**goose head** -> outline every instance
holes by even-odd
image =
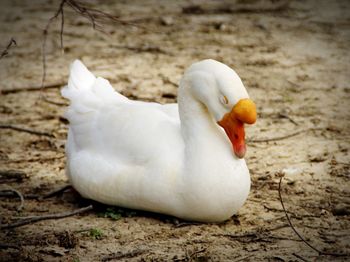
[[[236,72],[226,65],[214,60],[208,59],[192,64],[183,77],[187,81],[187,85],[194,98],[205,106],[217,124],[223,128],[232,144],[233,150],[235,154],[238,158],[243,158],[246,151],[244,124],[254,124],[257,116],[255,103],[249,97],[245,87]]]

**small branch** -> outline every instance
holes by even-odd
[[[269,229],[264,229],[262,230],[258,229],[255,231],[247,231],[240,234],[229,234],[231,233],[225,234],[214,234],[214,236],[217,236],[226,237],[232,240],[237,241],[244,243],[249,243],[253,241],[256,242],[266,242],[271,243],[273,238],[279,238],[274,236],[270,233]]]
[[[204,248],[198,250],[193,252],[194,253],[189,254],[188,257],[191,262],[192,260],[192,258],[197,255],[206,251],[208,249],[204,247]]]
[[[62,193],[68,189],[72,188],[72,186],[70,185],[66,185],[53,191],[45,195],[40,197],[41,199],[45,199],[50,198],[54,196],[58,195]]]
[[[324,130],[326,129],[322,128],[308,128],[310,129],[300,130],[295,132],[287,135],[276,137],[269,138],[253,139],[248,139],[248,143],[260,143],[267,142],[278,141],[290,138],[298,135],[304,133],[311,131]]]
[[[65,1],[62,1],[60,8],[61,20],[60,38],[60,46],[63,53],[64,51],[63,40],[64,24],[64,11],[63,6]]]
[[[123,258],[132,258],[140,255],[146,252],[148,250],[132,250],[132,251],[124,253],[120,252],[110,254],[104,257],[103,257],[101,261],[104,262],[112,260],[119,260]]]
[[[289,120],[289,121],[295,125],[299,125],[296,121],[287,114],[285,113],[280,113],[282,112],[278,113],[278,116],[281,118],[285,118]]]
[[[264,2],[263,4],[240,4],[228,5],[228,4],[216,6],[213,8],[204,8],[199,5],[192,5],[185,7],[183,7],[182,12],[185,14],[216,14],[227,13],[231,14],[236,13],[253,13],[274,12],[281,11],[287,9],[289,5],[289,0],[282,0],[280,1],[273,2],[269,4]]]
[[[27,176],[25,172],[18,170],[0,170],[0,183],[4,182],[5,181],[14,180],[18,182],[20,182],[25,178],[27,178]]]
[[[43,32],[42,53],[42,62],[43,70],[41,86],[44,87],[46,78],[47,67],[46,58],[46,44],[47,38],[51,24],[56,19],[60,16],[61,17],[60,34],[60,45],[62,50],[64,51],[63,39],[64,29],[64,18],[65,20],[64,11],[64,7],[67,6],[69,7],[79,15],[89,20],[94,30],[96,30],[106,34],[106,31],[104,31],[102,26],[98,23],[102,22],[101,23],[109,21],[116,22],[123,25],[127,25],[136,26],[142,28],[142,26],[134,24],[135,23],[125,21],[114,15],[106,13],[102,11],[91,8],[84,4],[86,3],[75,0],[61,0],[58,8],[52,17],[48,21]]]
[[[74,0],[66,0],[65,2],[75,11],[80,15],[88,19],[91,23],[94,29],[105,33],[102,28],[102,26],[98,23],[101,22],[105,22],[109,21],[116,22],[123,25],[135,26],[143,28],[145,28],[141,26],[121,19],[117,16],[108,13],[95,9],[85,6],[83,2],[78,1]]]
[[[50,26],[53,21],[61,14],[62,21],[64,19],[63,12],[63,7],[66,2],[66,0],[62,0],[57,11],[56,12],[53,17],[51,17],[46,25],[44,30],[43,33],[42,52],[43,73],[42,78],[41,89],[44,87],[46,78],[46,42],[49,29]],[[61,41],[63,41],[63,31],[60,33],[61,37]],[[61,24],[61,30],[63,30],[63,21]],[[63,45],[62,43],[62,45],[61,48]]]
[[[26,159],[12,159],[6,160],[7,163],[11,163],[26,162],[44,161],[49,161],[54,160],[61,159],[65,157],[65,155],[57,155],[59,156],[45,157],[41,157],[43,156],[37,157]]]
[[[4,94],[8,94],[21,92],[38,91],[43,90],[41,89],[46,89],[59,88],[67,84],[66,82],[60,81],[61,82],[49,83],[51,84],[46,84],[43,86],[33,86],[23,87],[8,89],[4,89],[0,90],[1,93]]]
[[[35,199],[40,201],[41,200],[53,197],[62,193],[68,189],[69,189],[73,187],[70,185],[64,185],[63,187],[59,188],[48,193],[44,195],[35,195],[33,194],[29,195],[25,195],[26,198]],[[0,198],[1,196],[6,197],[13,197],[13,193],[16,193],[17,195],[21,194],[19,192],[15,192],[16,190],[9,189],[11,190],[6,190],[0,191]],[[23,196],[22,197],[23,199]],[[23,200],[24,202],[24,199]]]
[[[157,46],[150,45],[146,44],[139,46],[120,45],[111,45],[116,48],[120,48],[129,50],[140,53],[144,52],[155,53],[168,54],[170,53],[166,51]]]
[[[284,204],[281,193],[281,185],[284,175],[282,175],[279,182],[278,192],[280,201],[284,212],[290,227],[299,238],[308,246],[315,251],[320,255],[339,256],[348,256],[348,254],[344,254],[332,253],[324,252],[316,248],[303,238],[300,234],[295,228],[292,223],[284,205]]]
[[[2,190],[4,191],[0,191],[0,197],[7,197],[7,198],[11,197],[15,197],[18,195],[12,191],[8,191]],[[39,197],[38,195],[28,194],[24,194],[23,197],[27,199],[38,199]]]
[[[175,228],[178,228],[190,226],[201,225],[201,223],[192,221],[191,222],[189,221],[185,221],[181,222],[176,218],[175,217],[172,221],[172,224],[173,222]]]
[[[1,59],[7,55],[8,55],[8,52],[12,46],[17,46],[17,45],[16,41],[12,38],[11,38],[5,49],[4,49],[0,55],[0,59]]]
[[[177,88],[178,86],[178,84],[172,81],[166,76],[162,74],[161,75],[161,76],[163,83],[172,85],[173,86]],[[176,95],[173,96],[176,97]]]
[[[29,218],[23,218],[19,221],[9,224],[0,224],[0,229],[8,229],[18,227],[29,224],[35,223],[39,221],[45,220],[56,219],[64,218],[76,215],[90,210],[93,209],[93,205],[89,205],[89,206],[72,211],[55,214],[52,214],[40,216],[33,216]]]
[[[27,133],[36,135],[41,136],[45,136],[53,138],[55,136],[52,134],[47,132],[39,131],[27,128],[23,128],[23,127],[16,126],[9,124],[0,124],[0,129],[10,129],[21,132],[25,132]]]
[[[43,97],[43,101],[49,104],[51,104],[59,106],[68,106],[69,104],[64,102],[60,102],[51,100],[46,97]]]
[[[13,193],[19,197],[21,202],[20,201],[20,205],[17,207],[17,211],[21,211],[23,209],[24,205],[24,198],[22,194],[17,190],[12,188],[8,188],[8,189],[1,190],[0,193]]]
[[[17,190],[13,189],[10,189],[19,196],[21,202],[19,206],[17,207],[17,211],[21,211],[23,209],[24,205],[24,198],[22,194]]]
[[[295,253],[292,253],[292,255],[305,262],[309,262],[308,261],[299,255]]]
[[[247,259],[250,258],[254,255],[252,254],[250,255],[249,255],[242,257],[237,260],[235,260],[235,262],[246,261],[252,261]]]

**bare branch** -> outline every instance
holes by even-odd
[[[24,198],[22,194],[17,190],[12,188],[8,188],[8,189],[1,190],[0,193],[13,193],[19,197],[21,202],[19,206],[17,207],[17,211],[21,211],[23,209],[24,205]]]
[[[72,188],[72,186],[70,185],[66,185],[53,191],[39,198],[44,199],[49,198],[57,195],[62,193],[68,189]]]
[[[129,252],[123,253],[122,252],[112,253],[104,257],[103,257],[101,261],[106,262],[106,261],[115,260],[119,260],[123,258],[131,258],[136,257],[146,252],[148,250],[141,250],[137,249]]]
[[[212,14],[231,13],[229,14],[236,13],[253,13],[274,12],[281,11],[287,9],[289,6],[289,0],[283,0],[279,1],[274,1],[268,5],[265,1],[263,4],[237,4],[237,3],[233,5],[221,4],[212,8],[204,8],[199,5],[190,5],[183,8],[182,11],[185,14]]]
[[[208,249],[204,247],[205,248],[198,249],[200,250],[195,251],[190,254],[187,254],[187,256],[189,259],[189,261],[192,261],[193,257],[197,255],[206,251]]]
[[[43,87],[45,83],[46,77],[46,42],[49,29],[50,26],[53,21],[61,14],[61,18],[63,19],[63,7],[66,1],[67,0],[62,0],[58,9],[54,15],[54,16],[49,19],[48,23],[47,23],[43,32],[42,54],[43,71],[41,87]],[[61,38],[63,42],[63,31],[61,33]],[[61,25],[61,30],[63,30],[63,27],[62,22]]]
[[[129,50],[140,53],[144,52],[155,53],[166,54],[170,54],[169,52],[164,50],[161,48],[160,47],[147,44],[140,46],[118,45],[111,45],[116,48],[121,48]],[[176,83],[175,85],[177,86]]]
[[[61,22],[60,37],[60,45],[62,52],[64,52],[63,39],[64,23],[64,12],[63,5],[60,11],[61,17]]]
[[[299,255],[295,253],[292,253],[292,255],[305,262],[307,262],[309,261],[305,259]]]
[[[332,253],[324,252],[318,249],[305,240],[295,228],[292,223],[284,205],[284,204],[281,193],[281,184],[284,176],[282,173],[282,177],[281,175],[279,183],[278,192],[279,196],[282,207],[288,222],[290,226],[296,235],[308,246],[315,251],[318,252],[319,255],[324,255],[335,256],[339,257],[340,256],[348,256],[349,254]]]
[[[0,55],[0,59],[1,59],[7,55],[8,55],[8,52],[12,46],[17,46],[17,45],[16,41],[12,38],[11,38],[5,49],[4,49]]]
[[[248,139],[248,143],[258,143],[269,142],[282,140],[299,135],[300,134],[311,131],[324,130],[326,129],[324,128],[308,128],[310,129],[300,130],[295,132],[287,135],[276,137],[269,138],[253,139]]]
[[[54,137],[54,135],[50,133],[42,131],[39,131],[27,128],[17,126],[9,124],[0,124],[0,129],[10,129],[21,132],[25,132],[27,133],[36,135],[41,136]]]
[[[21,163],[28,162],[45,161],[49,161],[54,160],[61,159],[67,156],[63,155],[65,154],[61,155],[57,155],[48,157],[42,157],[44,156],[30,158],[8,159],[7,158],[6,163],[18,163],[23,162]]]
[[[250,261],[248,259],[252,257],[254,255],[252,254],[250,255],[249,255],[242,257],[237,260],[235,260],[235,262],[246,261]]]
[[[43,156],[24,159],[12,159],[6,160],[7,163],[11,163],[26,162],[44,161],[49,161],[54,160],[61,159],[65,157],[64,153],[63,155],[57,155],[49,157],[43,157]]]
[[[10,224],[0,224],[0,229],[8,229],[18,227],[29,224],[35,223],[39,221],[45,220],[56,219],[65,218],[67,217],[76,215],[93,209],[93,205],[89,205],[89,206],[72,211],[55,214],[52,214],[40,216],[32,216],[28,218],[23,217],[21,220]]]
[[[43,97],[43,101],[47,103],[59,106],[68,106],[69,104],[65,102],[60,102],[49,99],[47,97]]]
[[[0,183],[13,180],[17,182],[21,182],[24,178],[27,178],[27,174],[25,172],[18,170],[0,170]]]
[[[43,32],[42,53],[42,60],[43,70],[41,86],[44,87],[45,85],[47,67],[46,60],[46,43],[47,37],[51,23],[57,18],[61,15],[60,38],[60,45],[62,50],[64,50],[63,40],[64,28],[64,6],[66,5],[68,6],[79,15],[84,17],[89,20],[94,30],[107,34],[107,33],[99,23],[110,21],[118,23],[124,25],[136,26],[142,28],[142,26],[129,22],[125,21],[114,15],[98,10],[88,7],[82,2],[74,0],[61,0],[60,4],[54,15],[48,21]]]
[[[66,83],[67,82],[60,81],[59,82],[49,83],[51,84],[46,84],[43,86],[26,86],[17,88],[5,89],[0,90],[1,93],[4,94],[8,94],[21,92],[34,91],[39,91],[45,89],[59,88],[65,85]]]
[[[292,118],[287,114],[285,113],[280,113],[282,112],[278,113],[278,116],[281,118],[285,118],[289,120],[289,121],[295,125],[298,125],[298,123]]]

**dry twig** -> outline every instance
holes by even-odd
[[[58,195],[62,193],[68,189],[72,188],[72,186],[70,185],[66,185],[62,187],[52,191],[53,192],[48,192],[50,193],[43,195],[45,196],[38,197],[41,199],[51,198],[52,197]]]
[[[8,55],[8,52],[12,46],[17,46],[17,43],[16,42],[12,37],[9,42],[5,48],[0,55],[0,59],[1,59],[7,55]]]
[[[180,222],[177,218],[174,218],[174,219],[170,221],[173,223],[175,228],[178,228],[190,226],[201,225],[201,223],[200,222],[188,221],[184,221]]]
[[[280,112],[279,114],[278,112],[278,117],[282,118],[286,118],[287,119],[292,123],[295,125],[299,125],[296,121],[287,114],[285,113]]]
[[[46,161],[50,161],[64,158],[65,157],[64,153],[63,155],[57,155],[49,157],[42,157],[44,156],[30,158],[24,159],[11,159],[5,161],[8,163],[14,163],[23,162],[27,162]]]
[[[20,220],[16,222],[9,224],[2,224],[0,225],[0,229],[8,229],[17,227],[29,224],[35,223],[39,221],[53,219],[58,219],[76,215],[90,210],[93,209],[93,205],[89,205],[89,206],[72,211],[55,214],[52,214],[40,216],[32,216],[28,218],[24,217]]]
[[[4,94],[8,94],[21,92],[36,91],[40,91],[44,89],[60,88],[66,84],[66,82],[60,81],[61,82],[56,82],[48,84],[37,86],[27,86],[16,88],[9,88],[0,90],[1,93]]]
[[[295,253],[292,253],[292,255],[305,262],[306,262],[308,261],[299,255]]]
[[[43,101],[47,103],[59,106],[68,106],[69,104],[64,102],[60,102],[49,99],[47,97],[43,97]]]
[[[13,180],[17,182],[21,182],[23,179],[27,177],[26,173],[22,171],[18,170],[0,170],[0,183],[11,181]]]
[[[308,129],[300,130],[290,134],[282,136],[269,138],[253,139],[248,139],[248,143],[259,143],[268,142],[284,140],[285,139],[296,136],[303,133],[311,131],[324,130],[326,130],[323,128],[310,128]]]
[[[18,195],[12,191],[7,191],[3,190],[5,191],[0,191],[0,197],[15,197]],[[38,195],[30,194],[25,194],[22,196],[26,199],[38,199],[39,197]]]
[[[182,12],[186,14],[212,14],[231,13],[229,14],[236,13],[255,13],[272,12],[281,11],[287,9],[289,5],[289,0],[283,0],[279,1],[274,1],[270,4],[266,3],[252,4],[237,4],[231,5],[225,4],[221,4],[212,8],[204,8],[199,5],[192,5],[182,8]]]
[[[60,16],[61,20],[60,31],[60,41],[61,49],[64,50],[63,44],[64,24],[64,8],[66,4],[68,6],[79,15],[89,20],[92,25],[93,29],[101,32],[106,33],[100,23],[104,23],[109,21],[116,22],[123,25],[128,25],[142,27],[133,23],[122,20],[117,16],[95,9],[91,8],[87,6],[82,2],[74,0],[61,0],[58,8],[55,13],[48,21],[43,32],[42,53],[42,61],[43,69],[42,82],[41,86],[44,87],[46,78],[46,41],[50,26],[53,21]]]
[[[250,255],[249,255],[242,257],[237,260],[234,261],[236,262],[245,261],[249,261],[248,258],[250,258],[254,255],[252,254]]]
[[[139,53],[147,52],[152,53],[169,54],[170,54],[169,52],[164,50],[161,48],[157,46],[146,44],[139,46],[121,45],[111,45],[116,48],[121,48],[133,51]]]
[[[64,16],[63,7],[66,1],[67,0],[62,0],[59,6],[59,8],[56,12],[53,17],[51,17],[46,25],[44,30],[43,33],[42,53],[43,73],[41,87],[43,88],[45,84],[46,74],[46,42],[49,28],[52,22],[61,14],[61,17],[62,21],[64,20]],[[60,34],[61,42],[61,47],[63,50],[63,27],[64,23],[63,21],[61,24],[61,30]]]
[[[129,252],[124,253],[120,252],[110,254],[104,257],[103,257],[101,261],[106,262],[106,261],[115,260],[119,260],[123,258],[132,258],[140,255],[146,252],[148,250],[140,250],[136,249]]]
[[[40,200],[38,201],[45,199],[53,197],[62,193],[71,188],[73,187],[70,185],[66,185],[62,187],[52,191],[44,195],[32,194],[28,194],[24,195],[25,197],[26,198]],[[5,190],[1,191],[0,192],[0,197],[12,197],[14,196],[14,192],[10,192]]]
[[[22,194],[17,190],[12,188],[8,188],[8,189],[1,190],[0,193],[5,193],[3,194],[9,193],[13,193],[19,197],[21,202],[20,201],[20,205],[16,208],[18,210],[16,211],[21,211],[23,209],[24,205],[24,198]]]
[[[172,85],[173,86],[177,88],[178,88],[178,84],[169,79],[168,77],[162,74],[159,76],[161,76],[163,83]],[[176,98],[176,96],[175,94],[174,97],[171,98]]]
[[[190,254],[189,255],[186,251],[186,255],[189,261],[192,261],[194,256],[196,256],[201,253],[205,252],[207,249],[205,246],[204,248],[202,248],[196,251],[194,251]]]
[[[286,225],[281,225],[277,227],[279,228],[267,228],[263,229],[259,228],[257,230],[253,231],[248,231],[241,234],[229,234],[231,233],[225,234],[216,234],[213,236],[217,236],[226,237],[232,240],[241,242],[245,243],[249,243],[253,241],[256,242],[269,242],[267,243],[273,242],[272,239],[279,240],[300,241],[302,240],[298,239],[295,239],[277,236],[270,233],[273,231],[286,227]]]
[[[302,237],[298,231],[296,230],[291,221],[287,211],[284,205],[284,204],[281,193],[281,186],[282,180],[284,176],[282,175],[280,178],[278,190],[279,198],[284,212],[290,227],[299,238],[308,246],[315,251],[320,255],[337,256],[337,257],[342,256],[347,256],[350,254],[346,254],[334,253],[324,252],[318,249],[312,245]]]
[[[41,136],[45,136],[53,138],[55,136],[52,134],[47,132],[34,130],[32,129],[21,127],[9,124],[0,124],[0,129],[9,129],[21,132],[25,132],[27,133],[36,135]]]

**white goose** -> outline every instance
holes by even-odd
[[[253,124],[256,119],[256,109],[238,75],[229,67],[214,60],[206,60],[193,64],[185,73],[180,83],[178,98],[179,105],[175,104],[164,105],[130,100],[115,91],[107,80],[96,77],[77,59],[72,65],[68,85],[62,91],[62,95],[70,100],[71,104],[66,112],[66,116],[70,123],[66,147],[67,161],[67,174],[72,185],[83,196],[107,204],[162,213],[189,220],[216,222],[228,219],[244,204],[250,190],[250,176],[245,162],[244,123]]]

